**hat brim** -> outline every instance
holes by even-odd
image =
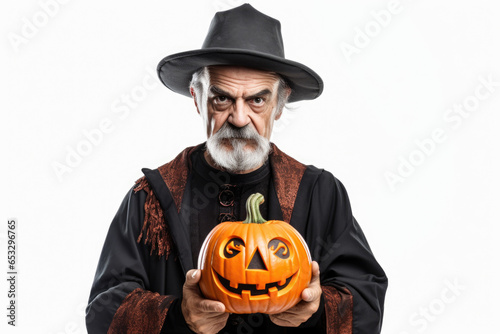
[[[316,98],[322,93],[323,87],[323,82],[319,75],[305,65],[290,60],[256,51],[236,49],[220,48],[208,48],[206,49],[195,50],[174,54],[166,57],[159,62],[157,70],[159,77],[163,84],[174,92],[190,97],[189,86],[193,73],[204,66],[227,65],[235,65],[258,69],[277,73],[284,77],[292,90],[291,94],[289,98],[289,102],[296,102],[302,100],[311,100]]]

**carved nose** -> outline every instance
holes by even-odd
[[[249,270],[267,270],[266,266],[258,249],[259,248],[257,248],[247,268]]]

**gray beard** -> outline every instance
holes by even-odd
[[[226,122],[218,131],[207,140],[207,150],[216,165],[232,173],[240,173],[249,170],[256,169],[264,164],[270,151],[270,143],[269,139],[259,135],[255,129],[248,125],[242,128],[238,128]],[[229,142],[233,149],[227,149],[224,144]],[[247,143],[251,144],[253,148],[245,148]]]

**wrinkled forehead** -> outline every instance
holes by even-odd
[[[220,88],[236,91],[247,90],[260,90],[267,89],[272,92],[276,91],[279,83],[280,77],[276,72],[264,71],[245,67],[233,66],[210,66],[208,68],[210,80],[210,86],[216,86]]]

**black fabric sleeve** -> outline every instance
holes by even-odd
[[[382,323],[384,300],[388,282],[387,278],[383,270],[376,260],[360,227],[352,214],[348,196],[343,184],[327,171],[322,171],[312,192],[309,217],[310,221],[307,232],[313,258],[320,264],[321,278],[321,284],[340,288],[346,287],[352,295],[353,304],[352,319],[353,334],[373,334],[380,333]]]
[[[86,325],[89,333],[107,333],[115,312],[128,294],[137,288],[144,289],[147,278],[143,264],[145,260],[138,248],[134,246],[139,233],[140,225],[136,223],[143,221],[143,210],[139,207],[140,203],[144,203],[145,195],[141,192],[134,194],[132,188],[123,201],[109,228],[101,254],[94,279],[86,312]]]
[[[89,301],[86,311],[86,324],[88,333],[107,333],[114,316],[126,297],[138,288],[147,292],[150,283],[147,272],[147,266],[149,255],[145,246],[137,241],[144,218],[144,204],[146,196],[145,191],[134,192],[133,188],[128,192],[110,226],[104,243],[91,290]],[[154,298],[155,294],[151,292],[146,294],[134,294],[134,298]]]

